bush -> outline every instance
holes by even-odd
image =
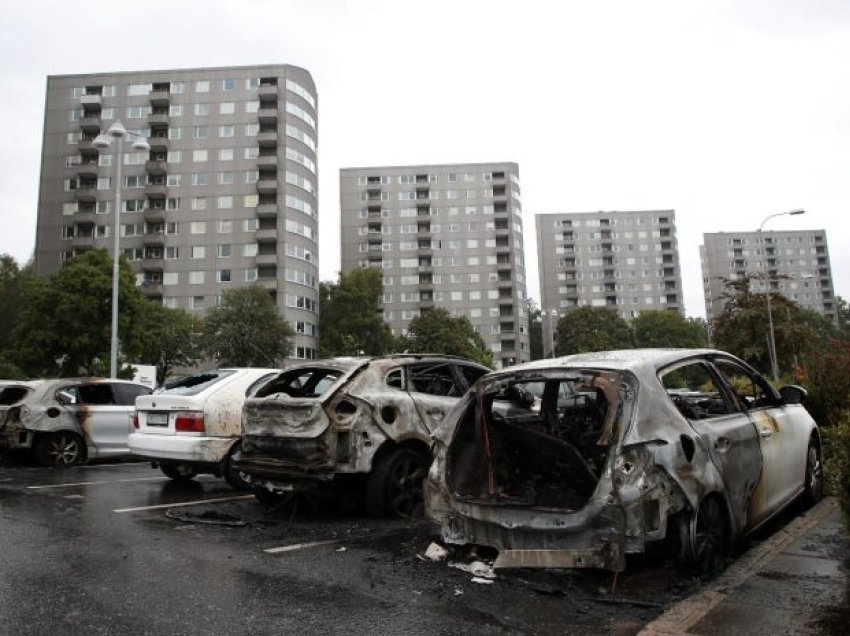
[[[821,427],[824,445],[824,468],[826,493],[837,497],[841,506],[846,526],[850,531],[850,411],[843,411],[834,426]]]

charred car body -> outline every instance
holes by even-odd
[[[32,450],[40,463],[47,466],[67,466],[83,463],[90,459],[129,455],[128,437],[132,428],[132,412],[136,397],[150,393],[150,388],[123,380],[83,379],[40,380],[12,382],[0,387],[0,448]]]
[[[528,363],[484,377],[435,434],[434,462],[425,485],[426,510],[447,543],[493,546],[500,551],[495,567],[589,567],[622,571],[627,553],[643,553],[651,544],[663,541],[683,560],[705,569],[716,569],[731,543],[755,529],[801,495],[812,504],[822,493],[821,444],[817,426],[800,403],[805,391],[789,385],[778,392],[752,368],[730,355],[715,350],[636,350],[585,354]]]
[[[407,517],[423,513],[422,482],[430,462],[431,435],[469,387],[490,369],[465,359],[432,355],[397,355],[378,358],[340,358],[314,361],[289,367],[257,391],[244,405],[242,449],[234,457],[234,466],[246,474],[260,500],[289,493],[315,490],[350,477],[365,489],[365,503],[372,514],[389,513]]]

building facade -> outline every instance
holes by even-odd
[[[351,168],[340,171],[341,229],[341,263],[343,273],[359,267],[381,268],[383,276],[383,316],[395,334],[405,334],[410,321],[431,307],[443,307],[456,316],[467,316],[493,352],[497,366],[501,367],[530,360],[522,225],[518,166],[514,163],[463,164]]]
[[[750,287],[753,292],[765,293],[764,278],[766,274],[773,291],[780,293],[804,307],[821,313],[832,320],[836,320],[836,308],[826,232],[821,230],[797,231],[733,232],[705,233],[700,250],[706,315],[709,322],[717,318],[723,310],[725,303],[723,296],[726,291],[724,279],[732,280],[748,275],[751,279]]]
[[[538,258],[541,292],[541,310],[547,315],[562,315],[572,308],[584,306],[613,308],[627,321],[647,310],[672,310],[683,313],[683,299],[674,210],[654,211],[626,211],[540,214],[536,215]]]
[[[120,248],[133,267],[138,284],[146,295],[169,306],[198,313],[217,304],[225,289],[257,283],[266,288],[296,332],[293,357],[313,358],[317,351],[318,299],[317,92],[308,71],[289,65],[257,66],[49,76],[47,86],[35,258],[36,271],[47,276],[57,271],[64,260],[94,247],[113,248],[116,146],[99,150],[92,142],[116,120],[147,139],[150,151],[134,151],[129,137],[124,143],[119,224]]]

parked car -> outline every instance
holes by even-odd
[[[778,393],[766,379],[738,358],[716,350],[655,350],[590,353],[532,362],[489,374],[467,395],[435,434],[434,461],[424,488],[427,513],[448,543],[492,546],[499,551],[495,567],[587,567],[623,571],[626,553],[644,553],[653,543],[674,551],[679,558],[706,571],[719,569],[728,548],[800,497],[811,505],[822,495],[821,440],[818,427],[802,405],[804,389],[785,385]],[[538,408],[522,388],[543,384]]]
[[[136,397],[150,393],[150,389],[144,385],[120,380],[86,378],[82,379],[39,380],[5,383],[0,389],[0,448],[32,450],[38,462],[46,466],[72,466],[89,460],[130,454],[127,442],[131,429],[133,407]]]
[[[249,487],[232,465],[232,456],[240,447],[242,409],[245,398],[258,387],[278,373],[280,369],[260,368],[224,368],[191,375],[167,385],[148,396],[140,397],[136,402],[136,413],[133,423],[135,430],[129,437],[130,451],[136,456],[150,460],[154,468],[159,468],[168,477],[175,480],[188,480],[200,473],[209,473],[225,478],[232,487],[243,489]]]
[[[373,358],[338,358],[299,364],[286,369],[256,392],[254,397],[245,401],[242,448],[234,457],[234,465],[246,474],[261,502],[291,493],[311,491],[349,479],[345,486],[363,491],[368,510],[375,515],[387,513],[407,517],[423,514],[422,482],[430,461],[430,436],[470,386],[490,369],[466,359],[439,355],[404,355]]]

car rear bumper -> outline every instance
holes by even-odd
[[[226,459],[233,444],[237,442],[239,438],[211,437],[193,437],[178,435],[163,435],[132,433],[129,437],[129,449],[133,455],[154,461],[165,462],[182,462],[211,465],[220,463]]]

